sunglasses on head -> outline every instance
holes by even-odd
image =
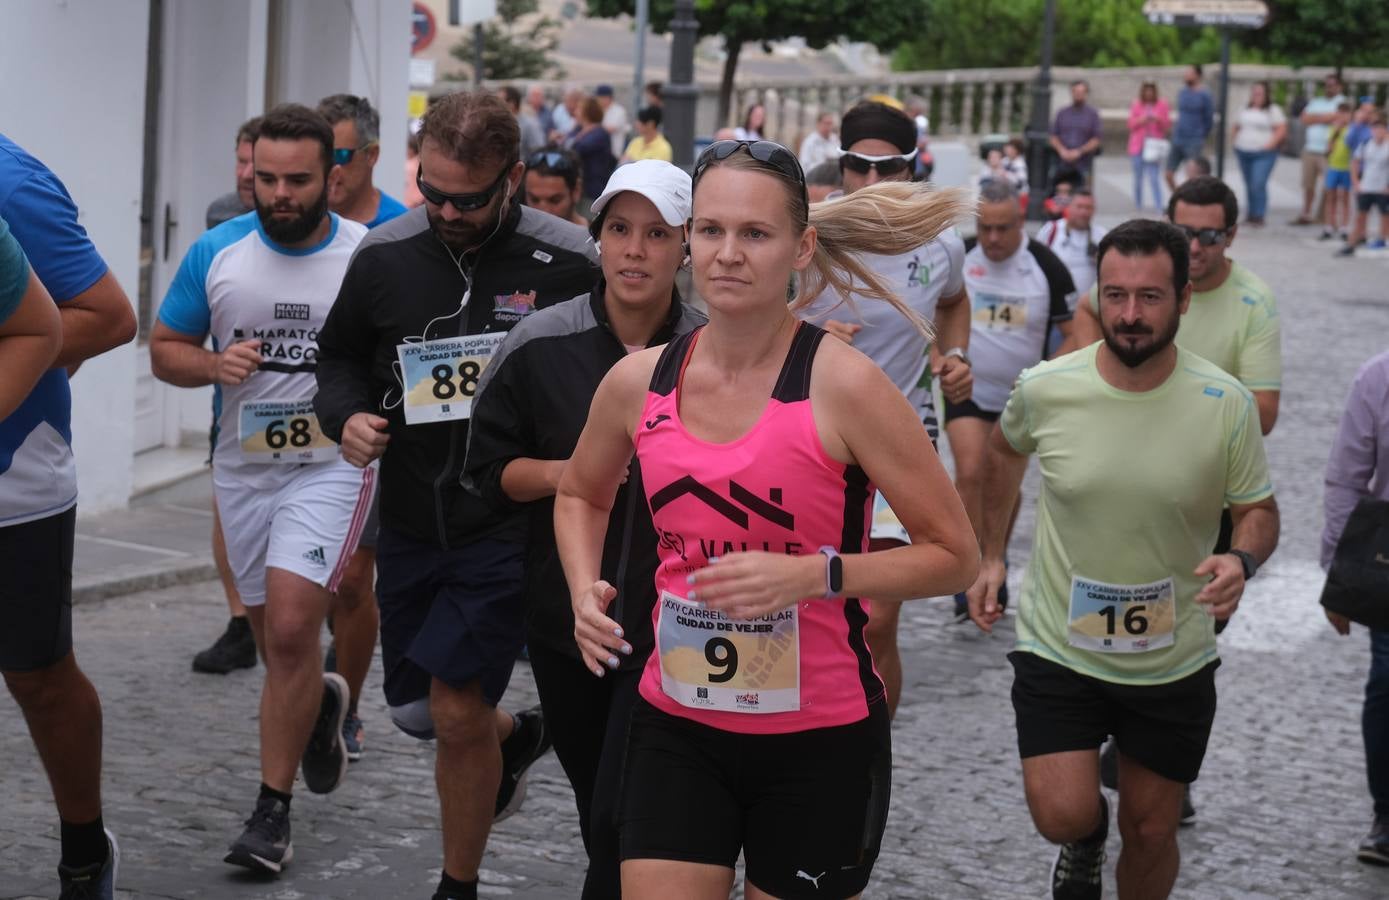
[[[784,146],[772,141],[721,140],[709,145],[700,155],[694,167],[692,180],[697,181],[712,162],[724,160],[740,149],[745,149],[754,160],[777,171],[796,182],[800,187],[803,199],[808,210],[809,204],[804,172],[796,156]]]
[[[564,172],[575,168],[571,155],[555,151],[537,151],[526,160],[527,169],[547,168],[555,172]]]
[[[844,151],[839,158],[840,170],[847,169],[861,175],[866,175],[875,168],[881,177],[890,177],[908,171],[915,159],[917,150],[908,153],[876,156]]]
[[[344,166],[349,164],[352,160],[357,152],[365,150],[373,146],[375,146],[376,142],[370,142],[356,148],[335,148],[333,151],[333,160],[336,165]]]
[[[471,193],[451,194],[440,191],[424,181],[422,170],[417,170],[416,182],[421,194],[428,203],[437,206],[450,204],[460,212],[468,212],[480,209],[488,205],[509,174],[511,166],[506,166],[491,185],[484,191]]]
[[[1201,229],[1194,229],[1186,226],[1176,225],[1178,229],[1184,233],[1188,241],[1195,240],[1202,246],[1212,246],[1226,241],[1230,229],[1205,228]]]

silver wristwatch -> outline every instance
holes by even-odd
[[[957,346],[951,348],[944,352],[943,358],[958,358],[968,366],[972,367],[972,363],[966,352],[963,348]]]

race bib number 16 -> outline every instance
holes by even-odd
[[[397,345],[397,351],[404,389],[404,414],[407,425],[471,418],[472,404],[483,372],[490,363],[498,347],[506,337],[506,332],[495,332]]]
[[[1174,643],[1175,617],[1174,581],[1170,578],[1146,584],[1126,585],[1110,584],[1076,576],[1072,578],[1068,642],[1071,646],[1105,653],[1139,653],[1170,646]]]

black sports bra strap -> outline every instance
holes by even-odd
[[[811,370],[819,344],[828,332],[810,323],[800,322],[798,326],[771,397],[781,403],[799,402],[809,399]]]
[[[649,387],[650,392],[663,396],[670,394],[676,388],[685,361],[699,328],[674,338],[663,350],[653,371]]]

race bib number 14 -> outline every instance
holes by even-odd
[[[397,350],[404,389],[404,414],[407,425],[471,418],[472,403],[482,374],[490,363],[498,347],[505,338],[506,332],[494,332],[398,345]]]
[[[723,614],[665,591],[661,592],[657,642],[660,659],[663,691],[679,703],[690,708],[739,713],[770,713],[800,710],[798,605],[752,620],[732,619]]]
[[[1110,584],[1076,576],[1072,580],[1069,616],[1068,643],[1073,647],[1108,653],[1139,653],[1170,646],[1174,643],[1175,613],[1174,583],[1171,578],[1146,584],[1130,585]]]
[[[338,446],[323,434],[311,399],[297,400],[267,400],[243,402],[240,407],[238,436],[243,461],[253,463],[305,464],[330,461],[338,457]]]

